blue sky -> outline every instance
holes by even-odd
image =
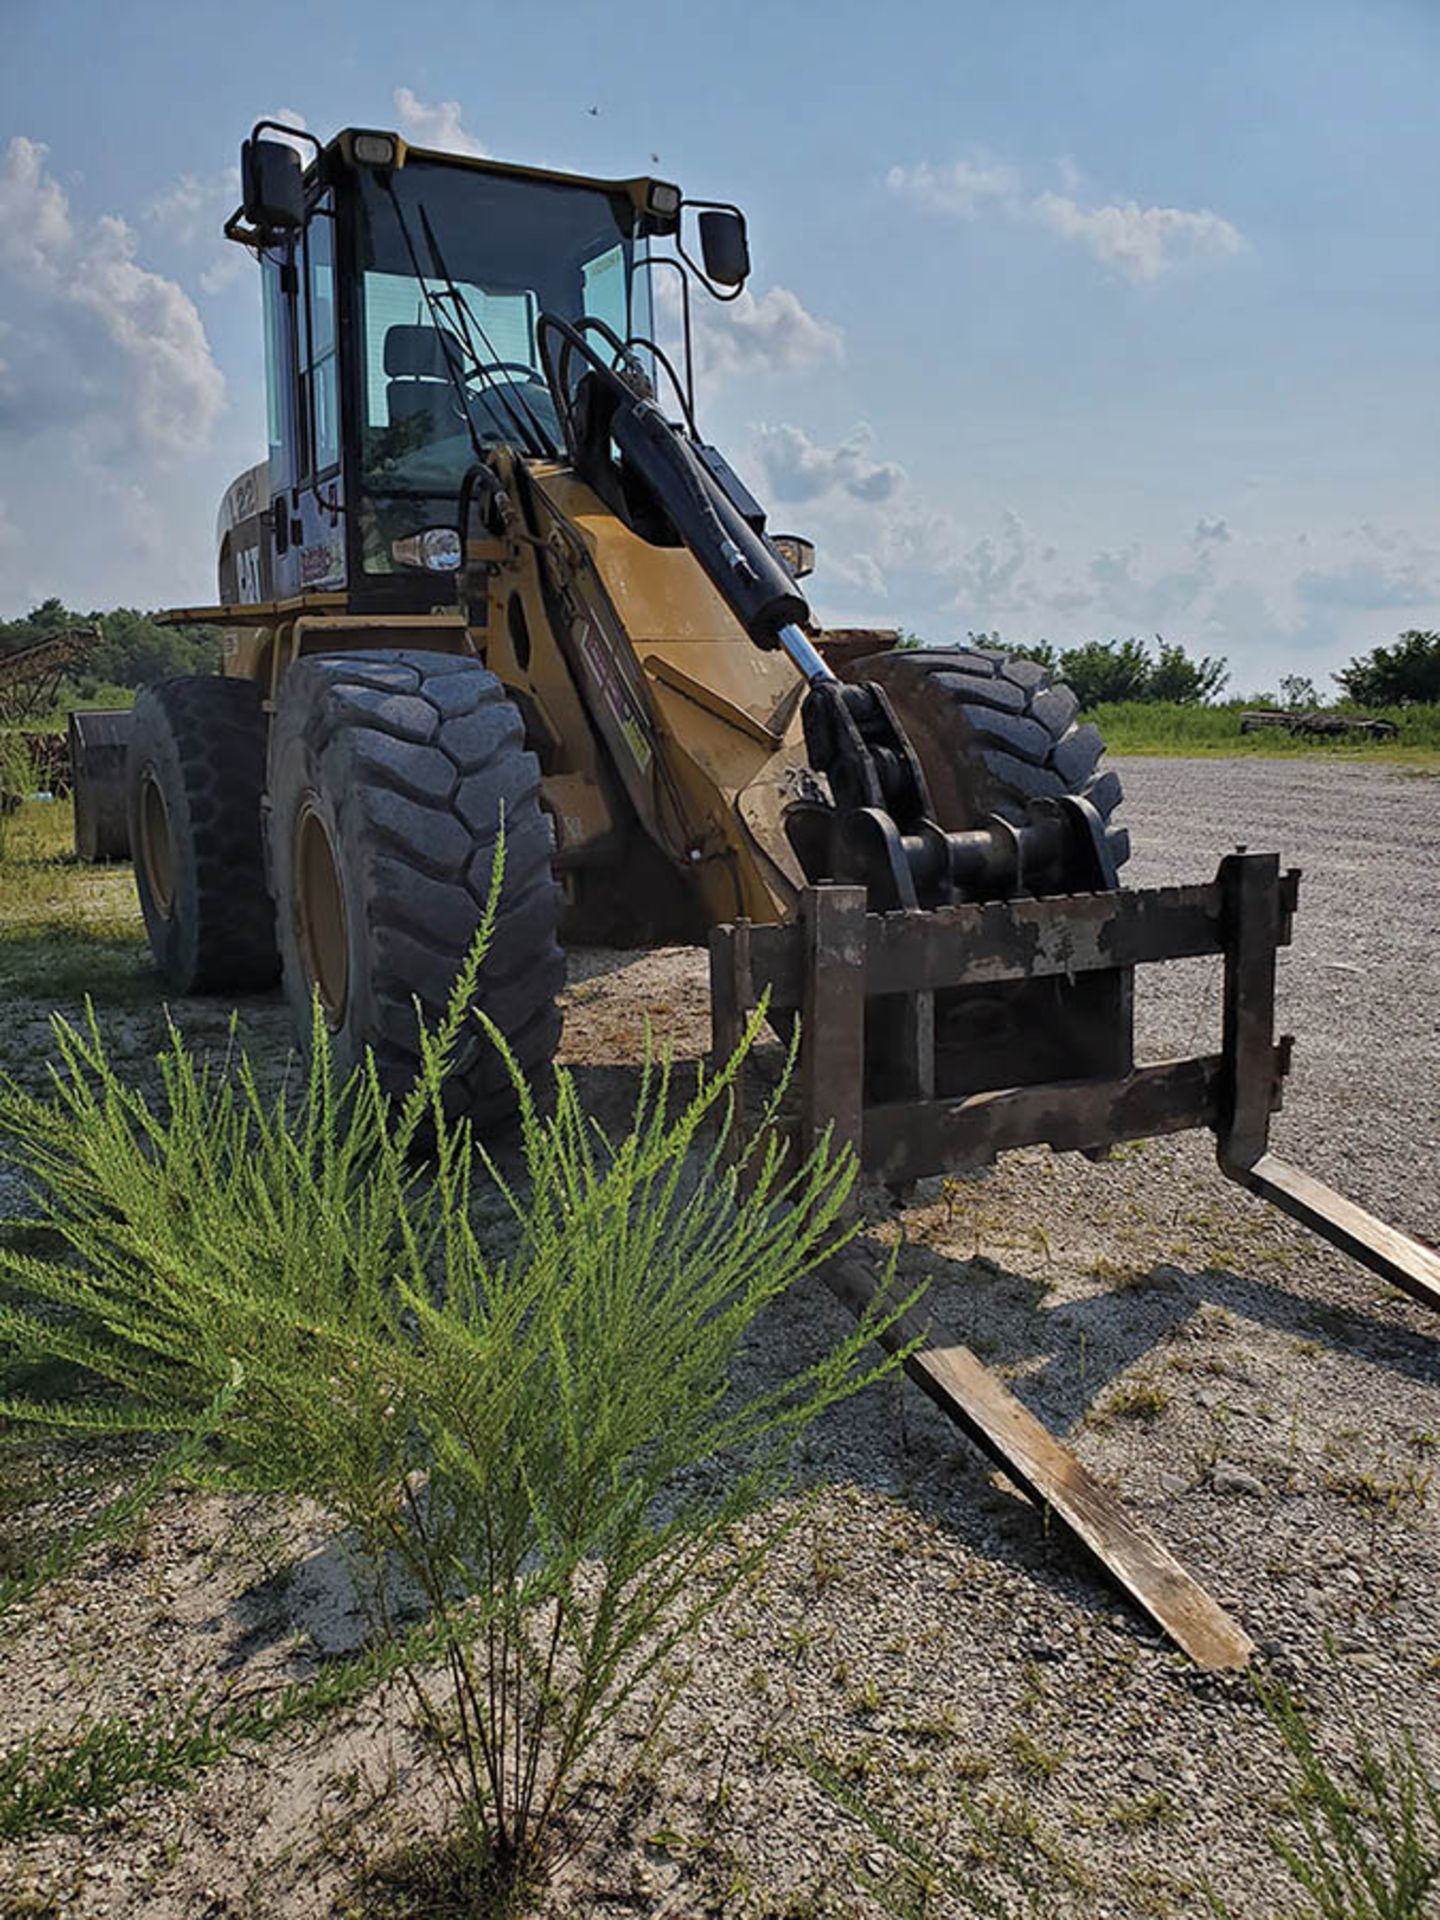
[[[830,621],[900,625],[941,641],[992,628],[1017,642],[1158,633],[1227,658],[1242,691],[1295,671],[1316,677],[1409,626],[1440,626],[1440,115],[1440,6],[1433,0],[968,4],[778,3],[495,6],[251,0],[242,11],[207,0],[0,0],[0,616],[53,592],[78,605],[195,603],[213,597],[213,513],[226,481],[261,451],[257,277],[245,254],[220,242],[239,142],[256,116],[282,111],[325,136],[344,124],[396,125],[422,144],[470,143],[500,157],[617,176],[651,171],[748,208],[756,273],[742,303],[707,314],[700,345],[702,422],[771,507],[773,524],[817,539],[816,608]]]

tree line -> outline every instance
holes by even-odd
[[[220,662],[220,629],[203,625],[159,625],[149,614],[130,607],[84,613],[66,607],[58,598],[49,598],[21,619],[0,622],[0,656],[10,654],[67,628],[102,623],[103,641],[71,669],[67,678],[77,697],[87,699],[105,685],[137,688],[166,676],[218,671]]]
[[[129,607],[83,614],[50,597],[21,619],[0,622],[0,657],[66,628],[102,622],[104,641],[68,675],[74,693],[84,700],[104,685],[137,688],[165,676],[218,671],[220,660],[219,629],[204,625],[159,625],[149,614]],[[1039,660],[1072,687],[1084,708],[1137,701],[1189,705],[1213,704],[1231,679],[1227,659],[1190,654],[1183,645],[1156,635],[1154,646],[1135,638],[1092,641],[1061,649],[1046,641],[1012,646],[996,634],[969,634],[970,643],[1003,647]],[[1408,630],[1389,646],[1378,646],[1332,674],[1346,700],[1364,708],[1440,703],[1440,631]],[[1297,709],[1321,704],[1313,681],[1302,674],[1283,676],[1276,703]]]
[[[1154,649],[1138,638],[1088,642],[1062,649],[1044,641],[1012,646],[996,634],[969,634],[971,643],[1002,647],[1038,660],[1071,686],[1083,707],[1135,702],[1199,705],[1215,703],[1231,677],[1226,659],[1191,655],[1182,644],[1169,642],[1157,635]],[[1332,674],[1346,701],[1360,707],[1392,707],[1416,704],[1440,704],[1440,631],[1408,630],[1389,646],[1378,646]],[[1294,709],[1320,706],[1320,696],[1308,675],[1282,675],[1279,696],[1254,695],[1256,703],[1270,702]]]

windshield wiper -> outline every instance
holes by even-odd
[[[521,443],[532,456],[553,457],[554,450],[547,432],[522,397],[506,395],[485,369],[469,331],[472,324],[494,359],[498,359],[485,331],[467,305],[446,268],[425,207],[418,208],[436,272],[456,310],[455,315],[476,373],[486,388],[487,403],[505,409]],[[447,373],[458,401],[477,461],[484,460],[484,448],[471,411],[466,372],[455,350],[456,332],[446,325],[441,300],[427,283],[409,225],[392,181],[385,181],[428,317],[438,336]],[[516,408],[516,398],[525,409],[523,414]]]
[[[482,362],[470,332],[473,326],[492,364],[501,358],[484,328],[450,274],[439,246],[427,208],[422,203],[417,209],[437,276],[443,283],[466,348],[487,391],[487,398],[505,409],[512,423],[529,442],[528,451],[543,458],[555,453],[550,437],[522,394],[510,383],[511,393],[505,393]]]

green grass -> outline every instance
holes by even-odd
[[[0,993],[6,1000],[32,998],[49,1004],[90,994],[110,1004],[154,1001],[159,988],[147,954],[132,870],[128,864],[92,868],[77,861],[73,854],[73,812],[70,802],[26,802],[9,819],[0,842]]]
[[[1117,1418],[1147,1422],[1157,1419],[1170,1403],[1171,1395],[1161,1383],[1153,1379],[1143,1378],[1119,1384],[1091,1413],[1090,1425],[1102,1426]]]
[[[1374,716],[1390,720],[1401,729],[1395,741],[1336,742],[1304,739],[1273,728],[1241,735],[1240,715],[1256,703],[1241,701],[1212,706],[1135,702],[1101,705],[1084,716],[1095,723],[1112,752],[1177,757],[1221,756],[1306,757],[1348,763],[1397,764],[1419,772],[1440,773],[1440,705],[1375,710]]]

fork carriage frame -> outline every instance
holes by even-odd
[[[825,1136],[854,1148],[863,1174],[903,1188],[926,1176],[988,1165],[1002,1152],[1037,1143],[1098,1156],[1118,1142],[1205,1127],[1215,1133],[1220,1169],[1429,1307],[1440,1310],[1440,1256],[1269,1152],[1269,1128],[1290,1066],[1292,1039],[1275,1034],[1276,955],[1291,939],[1300,875],[1269,852],[1227,854],[1210,883],[947,906],[921,912],[869,913],[864,887],[824,884],[805,889],[796,921],[779,926],[725,925],[710,935],[715,1055],[726,1058],[738,1043],[748,1014],[767,995],[771,1011],[801,1018],[795,1146],[806,1153]],[[935,1096],[933,996],[936,992],[1099,973],[1119,976],[1122,1031],[1111,1051],[1116,1070],[1105,1076],[1004,1086],[951,1099]],[[1189,1058],[1136,1066],[1131,1045],[1129,987],[1136,964],[1206,956],[1224,961],[1221,1049]],[[915,1011],[905,1024],[901,1070],[908,1097],[869,1105],[864,1093],[866,1003],[882,996],[908,996]],[[743,1075],[737,1120],[743,1133]]]

